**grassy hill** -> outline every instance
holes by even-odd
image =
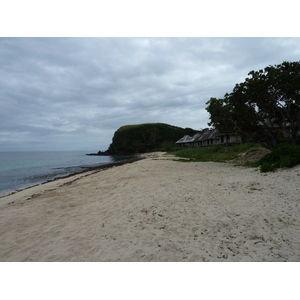
[[[190,128],[183,128],[170,125],[162,123],[149,123],[145,124],[133,125],[128,125],[120,127],[115,133],[113,137],[112,142],[107,151],[112,154],[124,154],[143,153],[152,151],[163,150],[167,151],[167,150],[175,145],[175,142],[185,135],[194,135],[197,131]]]

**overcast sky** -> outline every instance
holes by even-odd
[[[160,122],[182,127],[189,127],[198,130],[208,127],[209,116],[205,109],[207,101],[212,97],[223,97],[226,92],[231,92],[235,84],[244,81],[250,70],[256,70],[285,61],[300,61],[300,38],[0,38],[0,151],[47,150],[106,150],[111,142],[114,133],[121,125]]]

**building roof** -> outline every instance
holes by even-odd
[[[194,141],[201,141],[211,139],[217,139],[217,137],[216,137],[218,133],[217,129],[208,129],[203,132],[199,133],[198,133],[193,136]]]
[[[185,143],[192,142],[193,141],[193,137],[189,136],[190,135],[186,135],[175,143],[177,143],[177,144],[181,143]]]
[[[217,139],[218,132],[217,129],[206,129],[205,131],[197,133],[192,137],[188,135],[186,135],[176,142],[178,144],[180,144],[192,142],[202,141],[210,139]]]

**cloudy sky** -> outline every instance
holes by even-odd
[[[300,38],[138,38],[9,38],[0,38],[0,151],[49,150],[106,150],[111,142],[113,134],[121,125],[160,122],[182,127],[190,127],[197,130],[208,127],[209,116],[205,109],[207,101],[212,97],[221,97],[232,90],[235,84],[243,81],[251,70],[256,70],[285,61],[298,61],[300,57]]]

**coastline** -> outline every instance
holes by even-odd
[[[199,162],[176,162],[172,156],[167,156],[162,153],[147,153],[144,157],[129,164],[121,162],[104,170],[105,166],[52,181],[1,197],[0,210],[0,261],[177,261],[300,261],[300,225],[299,194],[300,166],[267,174],[260,173],[257,169],[237,167],[227,163]]]
[[[137,156],[137,157],[111,163],[107,163],[91,167],[84,168],[82,171],[73,172],[73,173],[66,175],[57,177],[53,179],[47,180],[43,182],[31,185],[27,187],[21,188],[16,189],[7,193],[1,194],[0,195],[0,199],[9,195],[17,193],[24,190],[28,189],[54,181],[67,178],[78,175],[88,172],[95,171],[99,172],[97,171],[108,169],[113,167],[122,165],[127,163],[131,163],[144,158],[140,156]],[[86,154],[89,155],[91,154]]]

